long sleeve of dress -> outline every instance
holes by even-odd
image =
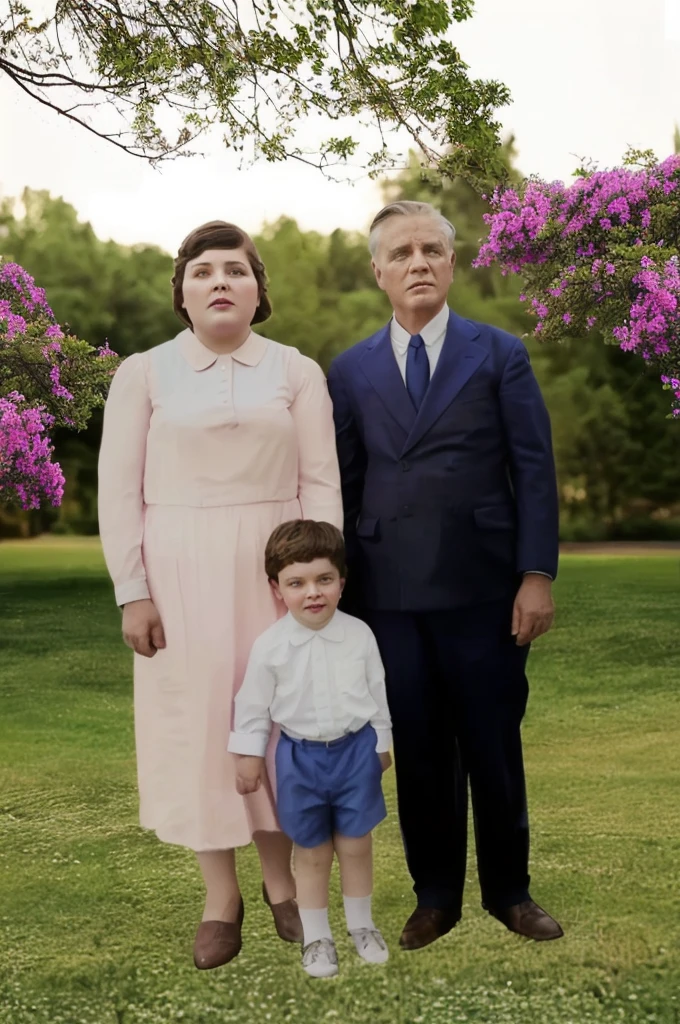
[[[299,377],[299,387],[291,409],[297,432],[299,457],[299,486],[298,495],[304,519],[328,522],[342,529],[343,517],[339,470],[336,446],[332,407],[325,378],[321,369],[312,359],[302,356]]]
[[[105,409],[102,440],[99,458],[99,482],[98,505],[100,537],[108,570],[114,585],[116,603],[120,605],[150,597],[142,555],[143,517],[143,484],[147,437],[151,414],[151,407],[144,370],[143,356],[136,354],[125,360],[118,369],[113,379]]]

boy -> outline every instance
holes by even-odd
[[[314,978],[337,975],[337,955],[328,920],[328,888],[334,853],[338,856],[347,926],[360,956],[369,963],[385,963],[389,951],[371,916],[372,868],[372,830],[387,814],[381,787],[381,773],[390,766],[391,723],[386,699],[384,673],[375,638],[366,624],[337,610],[346,575],[343,535],[331,524],[298,520],[280,525],[269,539],[265,554],[265,569],[276,598],[285,604],[289,613],[261,635],[253,646],[244,681],[236,697],[234,724],[228,750],[239,755],[236,786],[241,795],[256,791],[263,781],[265,753],[273,721],[280,725],[281,733],[276,750],[277,804],[281,828],[293,840],[298,905],[304,933],[302,957],[303,969]]]

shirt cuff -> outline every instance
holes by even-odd
[[[392,745],[392,730],[389,728],[375,728],[377,738],[376,751],[378,753],[384,753],[389,752]]]
[[[547,579],[553,580],[553,577],[549,574],[545,572],[538,570],[528,570],[523,573],[524,576],[529,575],[539,575],[549,578]]]
[[[132,580],[114,587],[115,598],[117,605],[120,606],[139,600],[150,599],[150,594],[145,577],[140,579]]]
[[[257,733],[240,733],[231,731],[227,749],[231,753],[249,756],[265,757],[269,738],[269,734]]]

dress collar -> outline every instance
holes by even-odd
[[[218,358],[227,357],[208,348],[200,342],[192,330],[186,329],[177,336],[176,340],[183,356],[192,368],[196,371],[202,371],[215,364]],[[260,362],[264,355],[268,341],[252,331],[241,346],[232,353],[227,354],[234,360],[244,365],[255,366]]]

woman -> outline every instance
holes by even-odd
[[[233,850],[255,840],[262,866],[265,899],[271,906],[278,935],[286,941],[302,940],[290,863],[290,844],[278,826],[271,787],[244,798],[236,794],[234,761],[227,751],[234,695],[241,682],[252,641],[280,614],[263,570],[264,546],[274,526],[300,516],[341,525],[342,514],[331,405],[321,369],[296,350],[255,335],[250,326],[271,316],[264,267],[250,238],[236,226],[216,220],[195,230],[181,243],[173,279],[174,309],[188,328],[172,341],[124,360],[115,375],[106,406],[100,460],[99,527],[105,556],[123,614],[123,636],[135,652],[135,721],[141,822],[162,840],[195,850],[206,887],[205,909],[194,947],[194,961],[199,969],[220,966],[239,954],[243,913]]]

